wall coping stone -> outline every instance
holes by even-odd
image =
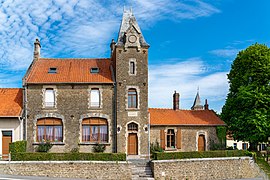
[[[209,161],[224,160],[240,160],[238,159],[247,160],[245,159],[253,160],[253,158],[248,156],[244,156],[240,157],[223,157],[207,158],[199,158],[183,159],[178,159],[162,160],[154,160],[150,162],[157,163],[167,163],[176,162],[191,161],[189,162],[196,161]]]
[[[130,164],[130,162],[126,161],[0,161],[0,164]]]

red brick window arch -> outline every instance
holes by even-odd
[[[108,124],[106,119],[100,118],[87,118],[82,121],[82,142],[96,142],[107,143],[108,141]]]
[[[62,120],[57,118],[42,118],[37,120],[37,142],[42,142],[46,141],[53,142],[63,142],[63,127]]]
[[[128,89],[128,108],[137,108],[137,101],[138,97],[137,92],[135,88],[132,88]]]

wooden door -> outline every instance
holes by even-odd
[[[128,155],[137,155],[138,153],[138,143],[137,134],[135,133],[129,133],[128,140]]]
[[[2,158],[4,159],[8,158],[9,150],[9,145],[12,141],[12,131],[2,131],[2,154],[3,154]]]
[[[205,136],[203,135],[199,135],[198,140],[198,151],[205,151]]]

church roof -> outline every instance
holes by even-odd
[[[200,98],[199,93],[199,92],[197,92],[193,105],[191,108],[193,110],[199,109],[203,109],[203,105],[202,107]]]
[[[0,117],[17,117],[21,116],[23,103],[22,104],[23,98],[22,89],[20,88],[0,88],[0,100],[1,98],[0,105]]]
[[[113,79],[111,69],[111,59],[63,59],[45,58],[41,58],[35,61],[34,61],[32,66],[29,71],[29,72],[24,81],[29,84],[33,84],[60,83],[113,83]]]
[[[149,108],[150,118],[150,125],[173,125],[194,126],[212,126],[225,125],[225,123],[211,110],[179,110],[167,109],[153,108]]]
[[[121,24],[120,29],[118,35],[117,45],[123,45],[124,43],[124,36],[127,31],[130,27],[131,26],[133,26],[140,35],[140,39],[139,39],[141,47],[142,46],[149,46],[149,45],[145,40],[143,36],[139,26],[134,15],[130,9],[130,11],[126,10],[124,10]]]

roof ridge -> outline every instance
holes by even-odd
[[[0,88],[1,90],[4,89],[24,89],[22,88],[17,88],[13,87],[15,88]]]
[[[109,60],[112,58],[39,58],[39,60]]]

